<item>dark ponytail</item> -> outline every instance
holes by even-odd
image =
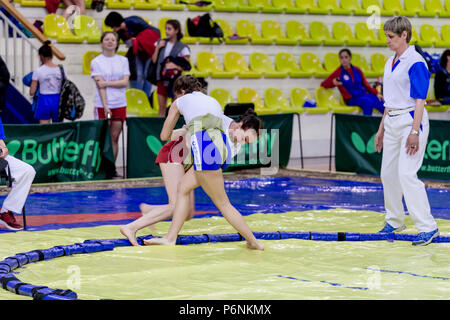
[[[257,116],[257,115],[253,109],[249,108],[244,114],[240,115],[237,121],[238,123],[242,121],[242,124],[241,129],[245,130],[250,129],[254,129],[259,137],[259,130],[263,129],[263,122]]]
[[[43,43],[43,45],[39,48],[38,53],[39,55],[45,58],[53,58],[53,54],[51,46],[49,45],[52,43],[48,40]]]

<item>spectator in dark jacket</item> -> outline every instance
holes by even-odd
[[[450,105],[450,49],[446,49],[443,53],[440,60],[440,70],[436,73],[435,78],[434,84],[435,96],[440,103],[444,105]]]

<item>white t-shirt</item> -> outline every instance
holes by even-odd
[[[43,65],[37,69],[33,72],[32,79],[39,82],[39,86],[40,94],[59,94],[61,90],[62,77],[61,72],[59,66],[55,67],[50,67]]]
[[[166,41],[166,43],[164,53],[164,59],[168,57],[174,45],[175,44],[168,41]],[[190,56],[190,51],[188,47],[186,45],[186,47],[182,49],[178,55],[178,57]]]
[[[124,76],[129,76],[130,74],[128,59],[120,55],[116,54],[111,57],[107,57],[101,54],[91,61],[91,77],[100,76],[106,81],[113,81],[122,80]],[[111,109],[127,106],[126,95],[126,88],[117,88],[107,87],[106,90],[107,107]],[[98,88],[96,88],[94,103],[95,108],[103,108]]]
[[[209,113],[219,118],[222,118],[224,114],[221,106],[217,100],[209,96],[202,93],[202,92],[197,91],[192,93],[186,94],[176,100],[177,107],[180,112],[184,117],[186,124],[189,124],[191,120],[199,116],[204,116]]]

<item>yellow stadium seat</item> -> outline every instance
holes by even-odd
[[[214,53],[210,52],[199,52],[196,59],[197,65],[197,69],[201,72],[207,72],[211,77],[216,78],[234,78],[236,74],[233,72],[225,71],[222,67],[218,58]]]
[[[242,88],[238,90],[237,97],[237,102],[240,103],[253,103],[255,107],[255,112],[259,115],[270,114],[274,114],[278,113],[278,110],[274,109],[270,109],[266,107],[262,101],[261,97],[259,95],[254,89],[248,88]]]
[[[392,0],[386,1],[387,0],[383,1],[383,5],[384,9],[392,12],[396,15],[410,16],[414,16],[415,14],[415,12],[405,10],[400,1],[401,0]]]
[[[89,43],[100,43],[101,34],[100,30],[96,22],[92,17],[85,15],[80,15],[75,17],[73,21],[74,25],[74,31],[75,35],[80,36]]]
[[[410,42],[411,45],[417,44],[422,47],[432,47],[433,45],[433,41],[430,39],[424,39],[420,37],[415,27],[413,25],[412,27],[412,36]]]
[[[435,16],[435,12],[427,12],[424,8],[422,4],[421,0],[404,0],[404,9],[410,12],[414,12],[416,15],[426,17],[431,17]]]
[[[340,0],[341,7],[344,9],[350,10],[354,15],[368,15],[368,14],[361,6],[359,2],[359,0]]]
[[[14,1],[20,3],[21,6],[28,7],[45,7],[45,1],[35,0],[24,0],[20,1]]]
[[[298,64],[296,60],[292,54],[284,52],[280,52],[275,55],[275,62],[276,70],[287,73],[291,78],[309,78],[313,76],[313,72],[311,71],[307,72],[301,69]]]
[[[308,72],[312,72],[314,76],[320,78],[324,78],[328,77],[329,73],[329,72],[324,69],[319,59],[315,54],[309,52],[305,52],[300,55],[300,65],[302,69]]]
[[[296,110],[300,110],[299,113],[303,112],[308,114],[327,113],[329,112],[330,108],[326,106],[322,107],[317,106],[315,107],[303,107],[306,100],[314,101],[309,91],[303,88],[293,88],[290,92],[290,100],[292,107]]]
[[[448,17],[446,14],[445,10],[441,2],[441,0],[424,0],[424,7],[426,12],[434,12],[436,16],[444,17]]]
[[[349,46],[365,46],[370,43],[366,41],[365,41],[355,38],[350,27],[347,23],[338,21],[338,22],[333,23],[332,28],[332,32],[334,36],[335,39],[345,41],[345,44]]]
[[[296,45],[298,41],[291,39],[289,39],[283,34],[281,26],[278,22],[271,20],[266,20],[262,22],[261,27],[262,34],[263,38],[270,39],[278,45]]]
[[[324,55],[324,67],[326,71],[330,74],[335,71],[339,66],[340,68],[340,63],[338,54],[333,52],[329,52]]]
[[[252,44],[257,44],[268,45],[272,44],[272,40],[270,39],[266,39],[262,37],[261,36],[258,31],[255,24],[252,21],[243,19],[242,20],[238,20],[236,23],[236,30],[238,35],[240,36],[244,36],[249,37]]]
[[[254,52],[250,54],[249,61],[250,68],[252,71],[261,72],[267,78],[283,78],[287,76],[287,73],[285,72],[275,70],[275,69],[268,55],[264,53]]]
[[[362,5],[363,9],[367,12],[369,7],[371,6],[375,6],[379,8],[380,10],[380,14],[383,16],[390,16],[394,15],[394,12],[386,9],[381,5],[380,0],[362,0]],[[368,14],[371,14],[375,11],[371,10],[373,11],[369,11]],[[386,0],[388,1],[390,0]]]
[[[132,5],[132,1],[130,0],[106,0],[105,3],[108,9],[130,9]]]
[[[357,39],[368,42],[371,46],[379,46],[386,47],[386,41],[381,40],[377,38],[374,32],[374,30],[368,28],[367,23],[363,22],[360,22],[355,25],[355,34]]]
[[[312,21],[309,27],[310,34],[312,39],[321,41],[324,45],[333,46],[340,46],[344,45],[344,41],[335,39],[332,37],[328,28],[323,22],[317,21]]]
[[[348,113],[357,112],[360,110],[358,107],[354,107],[348,106],[341,104],[340,99],[333,89],[327,89],[320,87],[316,89],[315,93],[317,105],[322,108],[328,108],[335,113]]]
[[[380,28],[378,30],[378,38],[379,40],[384,42],[385,46],[387,46],[387,42],[385,41],[387,41],[386,36],[384,29],[384,24],[383,22],[380,26]]]
[[[228,103],[232,103],[233,102],[233,98],[231,94],[228,90],[221,88],[214,88],[209,94],[209,95],[217,100],[223,109]]]
[[[277,110],[282,113],[295,113],[299,111],[295,109],[294,109],[289,102],[283,91],[277,88],[268,88],[264,90],[264,101],[265,105],[268,109]]]
[[[296,7],[305,11],[306,12],[310,14],[328,14],[328,10],[318,7],[315,1],[316,0],[295,0]]]
[[[352,59],[351,61],[353,65],[360,68],[364,74],[365,78],[371,78],[376,77],[383,76],[383,72],[375,71],[370,68],[368,63],[364,56],[361,55],[357,53],[352,53]]]
[[[235,34],[235,33],[232,26],[231,25],[227,20],[221,19],[214,19],[214,20],[221,28],[224,34],[225,42],[225,43],[230,44],[246,44],[250,41],[249,40],[248,38],[236,39],[229,38]]]
[[[382,75],[384,74],[384,69],[386,62],[388,59],[387,57],[380,53],[375,53],[371,55],[371,62],[372,70]]]
[[[157,9],[159,5],[159,1],[149,0],[133,0],[133,5],[134,9],[154,10],[156,10]]]
[[[441,39],[441,37],[435,27],[429,24],[422,24],[420,28],[420,35],[422,40],[425,40],[433,42],[434,46],[437,47],[449,47],[450,45],[450,41],[445,41]]]
[[[188,0],[184,2],[191,3],[193,4],[185,4],[186,8],[191,11],[211,11],[213,8],[216,2],[220,4],[223,3],[223,0],[210,0],[211,4],[206,4],[206,2],[204,6],[198,6],[194,4],[197,1],[190,1]],[[178,4],[181,4],[180,0],[176,0],[174,1]]]
[[[254,6],[250,6],[246,0],[215,0],[214,7],[214,11],[223,12],[232,12],[236,11],[241,12],[257,12],[259,11],[259,7]]]
[[[178,4],[173,2],[173,0],[159,0],[159,7],[161,10],[180,11],[184,11],[185,9],[185,5],[183,4]]]
[[[91,71],[91,61],[101,53],[97,51],[86,51],[83,55],[83,74],[90,75]]]
[[[306,28],[301,22],[293,20],[291,20],[286,23],[286,34],[288,39],[296,40],[297,41],[302,45],[306,45],[317,46],[321,44],[321,40],[315,40],[311,39],[306,29]]]
[[[69,25],[66,19],[60,15],[52,14],[47,14],[44,19],[44,36],[51,38],[56,38],[58,42],[67,43],[81,43],[84,41],[83,38],[73,34],[70,29]]]
[[[283,11],[283,9],[282,8],[278,8],[273,6],[270,0],[248,0],[249,5],[252,6],[257,7],[259,8],[261,12],[268,13],[282,13]]]
[[[450,42],[450,25],[443,25],[441,28],[441,36],[443,41]]]
[[[298,14],[305,13],[305,10],[303,9],[297,8],[291,0],[272,0],[272,3],[274,7],[278,8],[282,8],[285,13],[289,13]]]
[[[182,74],[189,74],[199,78],[204,78],[209,76],[209,73],[207,72],[201,72],[196,69],[192,61],[192,59],[190,59],[191,70],[187,71],[183,71]]]
[[[450,0],[444,0],[444,8],[445,10],[443,14],[445,14],[445,17],[450,16]]]
[[[249,70],[248,64],[246,60],[241,53],[230,51],[225,53],[224,58],[224,67],[225,71],[233,72],[233,73],[237,74],[239,78],[262,78],[262,72],[257,72]]]
[[[340,7],[339,6],[336,0],[318,0],[318,4],[319,8],[324,9],[325,9],[330,13],[338,15],[349,15],[353,12],[351,10],[342,8]]]
[[[141,90],[131,88],[126,90],[127,108],[127,113],[142,116],[157,116],[159,112],[151,107],[147,96],[145,92]]]

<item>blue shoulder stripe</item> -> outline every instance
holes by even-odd
[[[424,62],[415,62],[410,68],[408,72],[410,80],[410,96],[415,99],[426,99],[429,87],[430,73],[427,67]]]

